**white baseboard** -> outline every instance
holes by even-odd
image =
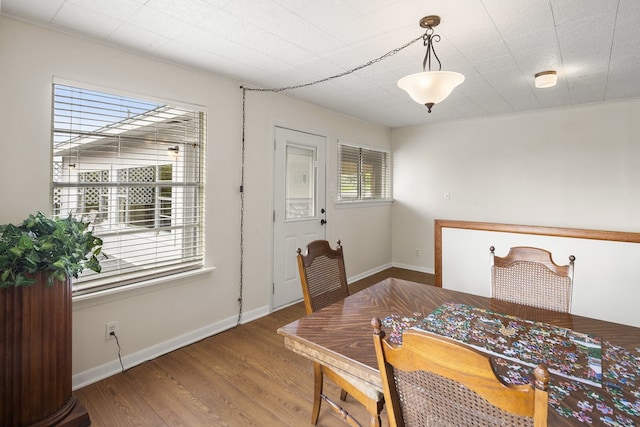
[[[271,313],[269,306],[264,306],[257,309],[252,310],[248,312],[244,312],[242,315],[241,322],[239,323],[243,324],[247,323],[265,316]]]
[[[126,369],[133,367],[185,346],[201,340],[234,327],[238,324],[238,316],[232,316],[220,321],[179,336],[128,355],[122,357],[122,363]],[[121,372],[122,368],[118,359],[117,359],[104,364],[79,373],[72,376],[72,389],[75,390],[86,386]],[[243,324],[267,315],[270,311],[268,305],[248,312],[243,313],[240,324]]]
[[[428,268],[417,266],[410,265],[406,264],[397,263],[393,263],[392,267],[394,267],[411,270],[425,273],[434,274],[435,274],[435,270],[432,268]]]
[[[372,275],[392,267],[392,263],[389,263],[364,272],[354,276],[350,277],[347,279],[348,283],[352,283],[359,280],[366,278]]]

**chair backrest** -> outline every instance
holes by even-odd
[[[491,296],[495,298],[545,309],[570,313],[573,282],[575,256],[571,255],[569,259],[569,264],[561,266],[553,262],[551,253],[543,249],[531,247],[512,247],[504,258],[495,256],[495,249],[492,245],[490,249],[492,261],[491,274]]]
[[[540,365],[534,369],[535,385],[505,385],[496,376],[488,356],[461,343],[423,331],[404,330],[402,345],[398,346],[389,343],[380,327],[380,320],[374,318],[372,322],[374,343],[390,425],[407,427],[440,425],[463,426],[546,426],[548,411],[548,383],[550,376],[546,366]]]
[[[307,254],[303,255],[301,249],[297,250],[297,258],[306,311],[309,314],[343,299],[349,295],[342,246],[338,239],[336,250],[332,249],[326,240],[314,240],[307,245]]]

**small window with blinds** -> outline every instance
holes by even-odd
[[[52,161],[52,209],[54,215],[66,216],[70,213],[93,223],[94,234],[103,239],[103,251],[107,258],[101,261],[102,273],[85,272],[73,283],[73,290],[76,295],[129,284],[202,267],[204,250],[204,208],[203,201],[206,116],[203,111],[153,102],[60,84],[53,84]]]
[[[367,148],[343,143],[338,143],[338,202],[379,201],[391,201],[390,177],[389,151]]]

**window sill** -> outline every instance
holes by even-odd
[[[368,207],[381,206],[387,206],[393,204],[393,198],[388,200],[378,200],[372,201],[374,200],[358,201],[339,201],[334,204],[337,209],[356,208]]]
[[[128,298],[133,293],[140,293],[149,292],[170,286],[181,280],[208,274],[216,270],[216,267],[206,267],[198,269],[165,276],[135,283],[103,290],[91,293],[88,293],[71,297],[75,308],[77,304],[83,305],[92,303],[101,304],[110,299]]]

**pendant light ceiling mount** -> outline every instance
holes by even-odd
[[[419,23],[420,27],[427,29],[429,28],[433,28],[439,25],[440,21],[440,17],[436,15],[430,15],[422,18]]]
[[[427,106],[429,114],[434,105],[442,101],[449,96],[453,89],[462,83],[465,79],[462,74],[456,72],[446,71],[441,71],[442,65],[435,51],[433,42],[440,42],[440,36],[434,33],[434,27],[438,26],[441,20],[439,16],[435,15],[429,15],[422,18],[419,22],[420,27],[427,29],[423,37],[424,45],[427,49],[423,62],[423,72],[409,75],[402,78],[397,83],[399,87],[407,92],[414,101]],[[431,71],[431,58],[432,54],[438,64],[438,71]]]

